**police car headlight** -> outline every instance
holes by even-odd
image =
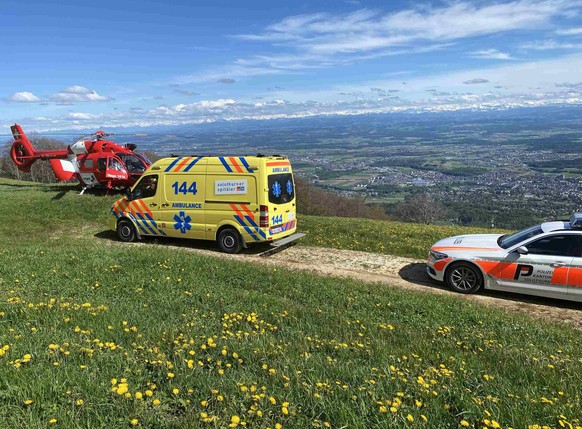
[[[447,254],[431,250],[429,254],[429,255],[432,259],[436,261],[448,258],[448,256]]]

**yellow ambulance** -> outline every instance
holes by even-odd
[[[277,245],[287,244],[304,235],[296,233],[297,226],[295,188],[291,164],[285,156],[258,156],[229,157],[181,156],[162,159],[154,163],[125,196],[112,204],[110,225],[121,241],[129,242],[144,236],[181,237],[206,240],[215,240],[222,251],[228,253],[236,253],[251,243],[271,242]]]

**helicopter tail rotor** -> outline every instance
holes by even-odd
[[[25,172],[29,172],[33,163],[36,161],[35,150],[34,148],[23,131],[20,125],[16,124],[10,127],[14,140],[13,144],[10,151],[10,155],[13,161],[19,170]]]

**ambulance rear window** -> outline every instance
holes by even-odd
[[[295,193],[292,173],[286,173],[284,174],[276,174],[268,176],[269,198],[269,202],[275,204],[284,204],[293,201]]]

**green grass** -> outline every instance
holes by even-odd
[[[443,238],[451,236],[465,234],[492,233],[500,231],[482,228],[470,228],[451,226],[423,225],[389,221],[381,221],[365,219],[337,218],[300,215],[298,228],[307,235],[302,240],[301,244],[364,251],[408,257],[425,258],[431,245]]]
[[[206,256],[149,242],[144,245],[121,245],[105,233],[109,197],[78,196],[71,192],[53,201],[61,188],[16,186],[14,182],[0,181],[0,232],[6,243],[0,250],[0,402],[0,427],[44,428],[53,427],[132,427],[166,428],[228,427],[235,415],[248,427],[398,427],[457,428],[464,419],[472,427],[525,427],[536,424],[558,427],[561,421],[581,426],[582,376],[581,333],[575,330],[484,307],[456,297],[437,296],[350,280],[320,277],[305,273]],[[327,230],[323,219],[304,217],[305,228]],[[328,224],[347,229],[350,221],[331,219]],[[432,240],[431,232],[425,232],[422,240]]]

